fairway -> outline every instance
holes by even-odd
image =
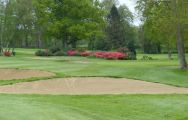
[[[112,95],[106,96],[108,95],[98,96],[64,96],[58,95],[60,96],[44,95],[8,95],[0,94],[0,119],[5,120],[49,120],[152,120],[169,120],[187,120],[188,116],[187,114],[188,110],[188,95],[116,95]]]

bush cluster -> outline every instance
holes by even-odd
[[[51,51],[47,50],[39,50],[34,54],[37,56],[52,56],[52,55]]]
[[[130,58],[129,56],[130,55],[124,52],[126,51],[120,52],[102,52],[104,51],[99,52],[95,52],[80,50],[82,51],[76,50],[71,50],[65,51],[58,48],[52,48],[54,49],[44,50],[39,50],[34,54],[37,56],[79,56],[86,57],[99,58],[111,60],[126,60]]]
[[[101,58],[106,59],[113,60],[117,59],[115,60],[120,60],[127,59],[128,58],[128,54],[127,54],[120,52],[91,52],[87,51],[83,52],[79,52],[74,50],[71,50],[67,52],[67,55],[70,56],[75,56],[90,57]]]
[[[36,56],[65,56],[68,54],[66,52],[57,47],[53,48],[52,48],[44,50],[39,50],[36,52],[35,53]]]

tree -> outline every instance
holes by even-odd
[[[33,24],[34,15],[33,12],[33,7],[32,0],[17,0],[16,4],[16,8],[17,12],[16,10],[17,21],[17,25],[19,32],[21,32],[24,36],[23,35],[22,40],[23,38],[22,43],[24,47],[29,47],[30,41],[29,42],[29,37],[32,36],[33,28],[34,25]]]
[[[136,47],[135,43],[136,39],[137,34],[136,36],[136,31],[134,25],[132,24],[133,22],[134,17],[132,13],[128,8],[126,5],[121,5],[120,7],[119,5],[118,11],[120,15],[120,20],[122,24],[123,30],[124,41],[125,45],[124,47],[127,47],[131,53],[129,54],[132,54],[133,59],[137,58],[136,57]]]
[[[125,46],[126,45],[125,40],[125,38],[123,32],[124,32],[123,29],[120,15],[119,14],[117,7],[114,5],[113,5],[109,15],[108,18],[108,26],[106,32],[107,30],[107,36],[109,43],[111,47],[111,49],[117,49]]]
[[[52,23],[50,26],[50,30],[54,37],[61,40],[64,48],[67,49],[68,45],[72,45],[72,47],[77,47],[75,46],[78,40],[88,39],[94,36],[94,37],[101,32],[102,32],[102,27],[104,22],[103,19],[103,12],[100,8],[100,5],[98,0],[83,0],[79,2],[78,2],[74,0],[68,0],[60,1],[62,0],[57,0],[51,8],[51,17]]]
[[[119,5],[119,0],[102,0],[102,6],[103,6],[107,13],[108,14],[109,14],[112,7],[114,4],[115,6]]]
[[[187,11],[188,9],[187,5],[184,1],[180,0],[164,1],[141,0],[136,1],[138,5],[137,7],[141,13],[143,18],[144,23],[143,28],[144,26],[144,34],[148,36],[148,38],[155,40],[153,41],[158,41],[165,45],[168,49],[169,53],[169,58],[171,55],[171,47],[175,46],[175,39],[180,62],[181,69],[186,69],[187,67],[187,63],[185,57],[185,47],[184,49],[185,40],[183,40],[183,37],[186,32],[186,30],[184,26],[188,23],[187,21],[188,15],[187,17],[186,12],[181,12],[183,11]]]
[[[4,10],[5,8],[4,1],[0,0],[0,55],[2,52],[3,47],[2,49],[3,45],[2,46],[3,43],[3,37],[4,23]]]
[[[185,49],[183,39],[183,35],[181,25],[182,27],[181,23],[182,24],[180,20],[179,21],[179,16],[180,18],[182,17],[180,11],[178,12],[177,4],[178,6],[179,4],[182,8],[182,6],[187,7],[187,6],[182,5],[186,3],[182,3],[181,1],[172,0],[174,17],[175,20],[174,21],[175,28],[176,34],[176,38],[178,53],[179,58],[181,67],[183,69],[187,69],[187,63],[185,55]],[[184,14],[186,14],[185,12]]]

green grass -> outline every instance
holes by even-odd
[[[138,60],[134,61],[114,61],[98,59],[87,58],[77,57],[38,57],[34,56],[34,52],[38,49],[16,49],[17,53],[17,56],[8,58],[6,57],[0,57],[0,64],[1,64],[0,68],[9,68],[26,69],[30,69],[43,70],[52,72],[56,73],[59,77],[72,76],[95,76],[116,77],[120,77],[131,78],[141,80],[166,84],[177,86],[186,87],[188,87],[188,71],[181,71],[179,68],[179,63],[176,55],[173,56],[174,60],[168,60],[167,56],[166,54],[154,55],[148,55],[151,56],[156,60],[148,61],[142,61],[141,58],[144,54],[139,54],[138,56]],[[83,61],[88,62],[87,64],[83,64],[78,62],[79,61]]]
[[[40,78],[35,77],[26,79],[20,79],[6,80],[1,80],[0,82],[0,86],[7,85],[12,85],[17,83],[28,82],[32,82],[42,80],[51,80],[49,79],[60,78],[57,76],[54,76],[50,77],[38,77]]]
[[[0,94],[0,120],[152,120],[188,120],[188,95],[113,95],[88,96],[84,96],[44,95],[16,95]],[[174,55],[174,60],[168,60],[166,54],[156,55],[149,55],[157,60],[149,61],[143,61],[139,59],[144,55],[139,54],[137,61],[110,61],[106,60],[76,57],[36,57],[32,54],[38,49],[17,49],[17,56],[8,58],[0,56],[0,68],[32,69],[49,71],[57,74],[57,77],[84,76],[97,76],[120,77],[130,78],[153,82],[157,82],[177,86],[188,87],[188,71],[183,71],[179,70],[179,64],[177,59],[177,55]],[[31,78],[29,79],[0,81],[0,85],[13,84],[21,82],[30,82],[48,78]],[[86,64],[79,63],[80,61],[88,62]]]
[[[67,96],[37,95],[6,95],[0,94],[0,119],[3,120],[152,120],[188,120],[188,95],[120,95],[112,96],[108,95],[100,96]]]

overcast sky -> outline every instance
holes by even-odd
[[[119,0],[120,4],[126,4],[129,8],[130,10],[135,16],[136,17],[135,5],[136,6],[135,0]],[[135,18],[134,24],[137,25],[141,24],[140,23],[140,21],[137,17],[137,19]]]
[[[135,12],[135,8],[134,10],[135,6],[135,2],[132,2],[136,0],[119,0],[121,4],[126,4],[132,12]]]

